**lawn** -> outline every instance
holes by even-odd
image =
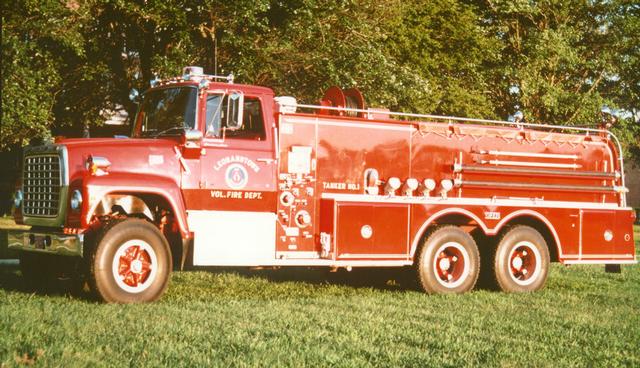
[[[43,293],[34,293],[23,288],[18,270],[14,267],[0,267],[0,360],[2,367],[34,363],[39,366],[296,366],[496,366],[513,367],[546,366],[640,366],[640,265],[624,266],[622,274],[605,274],[603,266],[564,266],[553,264],[546,289],[533,294],[515,295],[482,290],[458,296],[427,296],[392,278],[397,272],[355,271],[345,276],[331,277],[320,271],[298,270],[261,271],[228,270],[203,270],[174,273],[167,293],[158,303],[143,305],[103,305],[82,297],[68,295],[63,283]],[[636,227],[636,240],[640,239],[640,227]]]

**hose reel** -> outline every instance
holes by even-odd
[[[340,87],[334,86],[330,86],[326,91],[320,102],[320,106],[365,110],[365,102],[362,93],[356,88],[351,88],[343,91]],[[346,111],[342,111],[330,109],[321,109],[318,113],[325,115],[333,115],[365,118],[365,112]]]

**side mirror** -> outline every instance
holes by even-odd
[[[203,136],[202,131],[194,129],[184,129],[182,136],[182,142],[186,148],[200,149]]]
[[[231,130],[238,130],[242,127],[243,123],[243,109],[244,95],[238,92],[234,92],[228,95],[227,115],[226,129]]]
[[[137,89],[133,88],[130,92],[129,95],[129,99],[136,104],[140,102],[140,95]]]

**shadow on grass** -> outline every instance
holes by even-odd
[[[213,267],[197,267],[192,269],[205,271],[217,274],[232,273],[248,279],[263,279],[269,282],[278,283],[285,283],[298,282],[313,285],[336,285],[354,288],[371,288],[383,290],[395,290],[399,291],[414,290],[418,288],[413,270],[409,267],[397,268],[354,268],[351,272],[342,269],[332,272],[326,268],[290,267],[275,269],[225,268]]]
[[[89,301],[93,300],[90,294],[82,290],[78,281],[67,278],[54,278],[38,284],[29,283],[23,278],[18,265],[8,265],[2,264],[0,267],[0,289],[10,292],[16,292],[28,294],[34,294],[42,296],[71,296]]]
[[[389,291],[396,291],[419,290],[412,271],[408,268],[386,269],[353,269],[350,273],[343,269],[331,273],[327,268],[311,268],[299,267],[276,269],[253,269],[237,267],[197,267],[180,273],[188,275],[192,271],[203,271],[216,275],[232,274],[248,280],[262,279],[274,284],[295,283],[330,286],[335,285],[356,289],[366,288]],[[23,278],[17,264],[11,265],[0,264],[0,289],[10,292],[56,297],[71,297],[90,302],[96,301],[92,294],[81,287],[78,281],[71,279],[59,279],[53,278],[34,285]],[[185,287],[174,284],[169,287]]]
[[[411,267],[395,268],[354,268],[351,272],[341,268],[335,272],[331,272],[326,268],[289,267],[278,269],[252,269],[244,267],[193,267],[188,270],[179,273],[185,275],[195,271],[203,271],[216,275],[235,275],[248,280],[264,280],[273,284],[300,283],[316,286],[339,286],[354,289],[373,289],[383,291],[403,292],[410,291],[421,291],[414,271]],[[0,289],[10,292],[58,297],[60,296],[71,297],[90,302],[96,302],[95,297],[75,279],[51,279],[37,285],[29,284],[22,276],[18,265],[0,265]],[[483,290],[492,290],[483,286],[480,279],[476,289]],[[186,287],[174,284],[170,287],[177,288]]]

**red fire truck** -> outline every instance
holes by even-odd
[[[53,268],[81,276],[101,299],[108,302],[143,302],[158,299],[166,289],[171,270],[187,263],[198,266],[293,266],[338,268],[369,267],[413,267],[420,285],[427,293],[461,293],[473,289],[481,271],[505,292],[536,291],[545,285],[550,263],[619,265],[636,263],[632,226],[636,214],[626,206],[623,160],[618,139],[608,130],[402,113],[367,108],[359,90],[331,87],[318,105],[301,105],[292,97],[275,97],[272,89],[233,83],[232,77],[205,75],[199,67],[187,67],[182,77],[154,82],[141,100],[130,138],[62,139],[53,144],[25,148],[22,187],[15,195],[17,221],[32,226],[28,231],[14,232],[11,247],[20,251],[22,272],[27,279],[38,280]]]

